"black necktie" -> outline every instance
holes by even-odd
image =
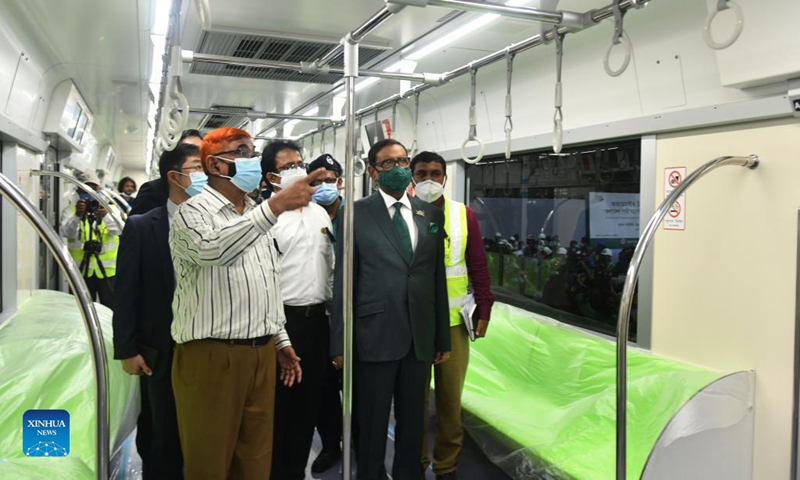
[[[398,234],[402,248],[406,256],[406,260],[410,261],[413,255],[412,245],[408,226],[401,213],[402,203],[398,202],[394,204],[395,210],[393,217],[394,226]]]

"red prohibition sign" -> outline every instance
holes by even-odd
[[[668,213],[672,218],[676,218],[680,215],[681,211],[681,207],[679,202],[675,202],[669,210]]]
[[[670,186],[674,188],[681,184],[682,178],[681,174],[677,171],[673,171],[669,173],[669,182]]]

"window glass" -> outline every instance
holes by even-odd
[[[572,324],[615,336],[619,301],[627,269],[639,235],[640,143],[639,139],[565,149],[558,156],[551,151],[526,153],[506,161],[504,157],[487,158],[477,165],[467,166],[468,205],[477,212],[484,240],[492,284],[498,300]],[[635,297],[631,320],[631,338],[635,340],[637,303]]]

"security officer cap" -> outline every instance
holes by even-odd
[[[342,168],[339,162],[334,159],[331,155],[326,153],[321,155],[309,164],[308,168],[308,172],[312,172],[320,168],[324,168],[331,171],[335,172],[336,176],[339,177],[342,175]]]

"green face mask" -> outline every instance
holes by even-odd
[[[395,192],[400,192],[405,190],[410,183],[412,174],[410,168],[403,168],[396,165],[392,170],[379,172],[379,183],[384,189]]]

